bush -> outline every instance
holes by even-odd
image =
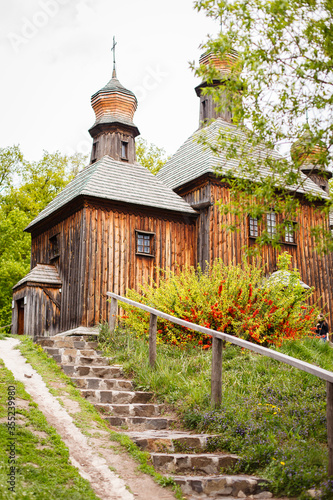
[[[316,306],[311,306],[306,302],[314,290],[304,290],[300,284],[298,271],[294,270],[288,274],[288,279],[266,280],[264,272],[264,268],[246,263],[235,266],[227,266],[219,259],[206,272],[190,267],[177,274],[172,272],[162,272],[158,288],[155,283],[143,285],[140,293],[129,289],[127,296],[135,301],[140,302],[177,317],[209,328],[236,336],[252,342],[267,346],[271,344],[280,345],[284,339],[297,339],[311,334],[319,311]],[[207,350],[211,344],[211,337],[171,323],[159,317],[158,322],[158,342],[184,346],[189,343],[196,344]],[[139,337],[147,337],[149,328],[149,314],[132,306],[124,305],[125,314],[121,317],[126,326],[133,330]],[[279,269],[285,271],[289,268],[290,255],[286,253],[279,257]]]

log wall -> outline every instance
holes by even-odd
[[[108,320],[109,306],[106,300],[106,292],[111,291],[124,295],[127,288],[138,289],[140,284],[150,280],[158,282],[159,274],[156,268],[170,269],[176,271],[178,267],[194,265],[196,261],[196,225],[195,220],[176,215],[159,214],[152,209],[147,213],[133,209],[91,204],[87,202],[84,207],[57,224],[39,234],[32,235],[32,246],[31,269],[38,263],[49,263],[55,265],[62,281],[60,332],[79,326],[93,326],[103,320]],[[137,255],[136,250],[136,231],[144,231],[153,233],[153,256]],[[58,234],[59,256],[53,257],[49,239]]]
[[[158,283],[159,279],[158,268],[175,270],[179,267],[194,265],[196,257],[196,222],[185,221],[178,217],[165,218],[161,216],[135,212],[103,209],[96,207],[87,207],[86,214],[87,234],[91,236],[87,240],[84,304],[86,304],[81,324],[92,326],[102,320],[108,320],[109,310],[109,305],[106,300],[106,291],[111,291],[124,296],[128,288],[139,289],[140,285],[153,280]],[[136,231],[144,231],[154,233],[153,240],[153,257],[136,254]]]
[[[223,216],[216,202],[220,200],[224,203],[229,203],[230,191],[228,187],[216,181],[207,180],[201,184],[192,188],[187,192],[180,193],[191,205],[206,202],[209,192],[211,205],[208,209],[200,210],[200,218],[197,222],[198,240],[205,241],[208,246],[206,253],[208,262],[212,263],[215,259],[220,258],[227,264],[241,263],[245,248],[254,244],[255,240],[249,237],[248,219],[237,221],[235,217],[229,214]],[[296,239],[294,244],[282,243],[279,251],[269,245],[265,246],[261,251],[262,258],[268,275],[276,270],[278,254],[287,251],[292,255],[292,267],[299,270],[303,282],[315,288],[314,299],[319,300],[319,304],[329,316],[330,329],[333,329],[333,316],[331,312],[333,304],[332,279],[333,273],[333,254],[321,256],[315,250],[315,242],[310,233],[310,228],[318,224],[322,224],[325,216],[304,200],[300,213],[296,220],[298,228],[295,234]],[[232,232],[222,228],[222,224],[237,224],[239,230]],[[198,252],[198,262],[203,268],[203,255]],[[328,219],[326,222],[328,230]]]
[[[60,305],[61,295],[59,287],[41,286],[30,285],[20,288],[13,293],[14,307],[12,321],[13,325],[12,334],[23,333],[31,336],[40,335],[53,335],[59,332],[60,322],[60,308],[57,306]],[[18,322],[18,309],[20,300],[25,300],[24,309],[24,327],[22,332],[17,332]]]

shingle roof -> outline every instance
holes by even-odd
[[[241,136],[242,132],[238,127],[218,118],[204,129],[197,130],[193,135],[188,138],[185,142],[157,174],[157,178],[166,185],[173,189],[177,188],[208,173],[216,173],[216,170],[225,174],[229,172],[237,176],[238,161],[235,159],[226,159],[226,155],[222,151],[217,155],[209,148],[204,146],[197,141],[202,132],[211,144],[216,144],[220,131],[223,130],[234,135]],[[303,174],[304,186],[298,189],[299,192],[309,192],[322,198],[328,198],[328,195],[318,186]],[[267,152],[271,158],[280,158],[280,154],[263,146],[259,146],[249,153],[253,159],[267,156]],[[268,168],[260,168],[260,174],[263,178],[270,174]]]
[[[136,97],[133,92],[127,89],[121,84],[117,78],[112,78],[103,88],[93,94],[92,99],[100,93],[108,93],[119,92],[125,94],[127,94],[135,98],[136,101]]]
[[[13,288],[14,289],[27,282],[39,283],[44,284],[60,286],[63,285],[58,272],[54,265],[37,264],[29,273],[16,284]]]
[[[84,168],[38,215],[26,228],[26,231],[77,197],[81,195],[128,203],[136,205],[157,208],[189,214],[197,214],[188,203],[160,181],[150,171],[138,164],[132,164],[116,161],[106,155],[102,159]]]

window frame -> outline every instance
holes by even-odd
[[[125,160],[128,161],[128,141],[122,140],[121,139],[120,150],[120,156],[121,160]],[[123,155],[123,150],[125,153],[125,155]]]
[[[266,213],[266,230],[268,235],[272,238],[274,238],[275,235],[276,237],[277,231],[276,227],[277,223],[277,213],[273,210],[275,209],[272,209]],[[273,223],[271,222],[274,221]]]
[[[150,231],[146,231],[137,229],[135,231],[135,237],[136,255],[139,256],[151,257],[155,257],[155,233]],[[149,252],[151,253],[145,252],[138,251],[139,245],[138,239],[141,234],[143,237],[148,236],[149,238]],[[143,247],[144,249],[144,244]]]
[[[49,237],[50,261],[59,257],[60,255],[60,233],[56,233]]]
[[[288,245],[297,246],[297,240],[296,236],[297,226],[297,222],[293,220],[284,220],[285,227],[283,233],[278,243]],[[278,218],[278,214],[273,209],[266,213],[265,221],[266,226],[266,230],[270,237],[274,238],[277,233],[276,227],[279,222]],[[259,222],[257,218],[247,215],[248,223],[248,235],[249,239],[256,240],[260,235],[263,229]],[[289,241],[290,236],[287,236],[287,225],[292,226],[293,230],[292,235],[294,241]],[[271,220],[271,214],[276,216]],[[332,233],[333,236],[333,230]]]
[[[249,214],[248,219],[248,229],[249,237],[255,239],[259,236],[259,223],[258,218],[252,217]],[[256,233],[258,234],[251,234],[252,232],[252,227],[256,228]],[[252,225],[251,223],[252,221]]]
[[[296,234],[296,227],[297,225],[296,221],[285,220],[284,223],[286,224],[284,228],[283,243],[289,245],[297,245]],[[293,228],[292,233],[292,235],[293,241],[288,241],[287,238],[287,228],[288,226]]]

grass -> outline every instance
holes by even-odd
[[[242,457],[240,463],[229,472],[239,472],[259,475],[270,480],[272,493],[307,498],[306,490],[314,487],[322,490],[321,500],[333,499],[333,483],[327,476],[328,458],[326,424],[326,399],[325,382],[307,373],[229,344],[225,348],[223,354],[223,402],[220,408],[213,410],[210,405],[210,381],[211,353],[194,347],[182,350],[174,346],[158,345],[156,367],[151,369],[148,362],[148,345],[134,334],[118,330],[111,336],[104,324],[101,329],[101,349],[123,365],[126,372],[133,377],[137,388],[155,391],[159,400],[174,405],[185,427],[198,431],[219,434],[218,438],[211,441],[211,450],[223,450],[238,454]],[[329,345],[317,339],[308,338],[302,341],[288,341],[279,348],[282,352],[333,371],[333,351]]]
[[[163,487],[171,487],[177,499],[182,500],[183,496],[179,487],[175,484],[174,480],[157,473],[150,463],[150,457],[148,453],[141,451],[129,437],[124,434],[115,432],[110,429],[93,405],[81,396],[79,389],[76,388],[71,380],[61,369],[54,360],[46,354],[40,345],[35,345],[29,337],[20,337],[19,349],[26,359],[32,366],[42,377],[51,393],[58,398],[60,403],[62,397],[69,398],[73,401],[77,402],[80,410],[70,414],[76,425],[88,436],[92,436],[99,432],[97,430],[109,431],[110,441],[119,443],[124,450],[126,450],[138,464],[138,470],[153,477],[156,483]],[[54,381],[62,382],[61,386],[54,387]]]
[[[25,391],[22,383],[15,380],[11,372],[9,372],[0,361],[0,498],[4,500],[15,498],[19,500],[24,499],[44,500],[45,498],[57,500],[82,500],[80,499],[94,500],[98,498],[91,488],[89,482],[81,477],[77,469],[70,464],[68,450],[56,431],[48,424],[45,418],[31,398]],[[13,441],[9,431],[12,427],[7,428],[7,412],[8,386],[15,386],[16,415],[15,438],[16,467],[15,474],[15,493],[8,490],[9,456],[8,446]]]

